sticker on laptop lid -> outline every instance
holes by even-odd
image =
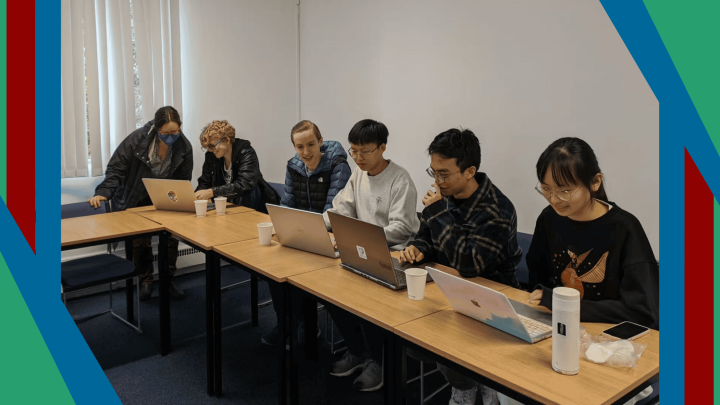
[[[358,256],[363,259],[367,260],[367,256],[364,248],[356,245]]]
[[[178,198],[176,192],[172,190],[169,190],[168,193],[168,197],[171,202],[176,203],[178,202]]]

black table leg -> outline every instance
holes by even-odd
[[[213,263],[214,281],[214,299],[213,310],[214,314],[213,321],[213,333],[214,345],[213,343],[215,358],[214,364],[215,370],[215,392],[216,396],[222,396],[222,336],[221,307],[221,272],[220,259],[218,254],[214,252],[208,252]]]
[[[171,338],[170,334],[171,330],[170,317],[169,287],[168,248],[168,234],[162,231],[159,236],[158,257],[158,265],[160,285],[159,290],[159,313],[160,327],[161,355],[165,356],[171,351]]]
[[[254,271],[251,271],[251,304],[250,302],[251,308],[251,314],[252,326],[255,327],[259,325],[258,316],[258,278]]]
[[[396,396],[396,381],[395,377],[397,373],[397,365],[395,362],[396,355],[395,354],[395,337],[393,331],[384,330],[385,337],[384,342],[385,351],[383,361],[383,377],[385,384],[387,384],[384,395],[384,400],[385,404],[395,404]]]
[[[305,334],[304,338],[305,344],[305,354],[307,359],[311,361],[318,361],[317,340],[317,303],[308,297],[302,300],[301,308],[302,308],[305,325]]]
[[[131,278],[125,280],[126,296],[127,320],[130,323],[134,323],[134,290],[133,279]],[[126,260],[133,262],[133,245],[132,240],[125,240],[125,250]]]
[[[395,376],[390,377],[395,379],[395,405],[402,405],[406,404],[407,380],[407,353],[400,337],[394,336],[393,340],[394,340],[393,344],[395,348],[393,352],[395,358],[391,360],[396,364]]]
[[[212,396],[215,395],[215,374],[214,330],[213,326],[214,318],[215,286],[214,281],[215,275],[212,258],[213,252],[206,252],[206,304],[206,345],[207,379],[207,393]]]
[[[279,364],[278,365],[278,405],[284,405],[287,403],[287,366],[288,356],[285,343],[288,336],[286,332],[289,325],[286,325],[287,307],[288,292],[286,287],[287,283],[280,283],[280,293],[278,298],[277,307],[279,308],[278,321],[278,328],[279,340],[277,345],[279,350],[278,355]],[[291,342],[290,350],[294,349]],[[255,302],[254,307],[257,308],[257,303]]]
[[[290,349],[289,353],[290,361],[288,377],[290,388],[290,405],[299,405],[298,361],[297,348],[298,347],[297,326],[299,313],[298,309],[302,300],[301,295],[301,289],[294,287],[288,283],[284,283],[288,291],[288,295],[290,300],[289,310],[291,323],[290,328]]]

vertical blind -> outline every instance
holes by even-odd
[[[157,108],[172,104],[182,115],[182,105],[179,0],[62,0],[61,60],[62,90],[62,178],[103,175],[107,163],[115,149],[129,133],[152,119]]]

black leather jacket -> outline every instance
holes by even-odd
[[[96,187],[95,194],[106,197],[112,204],[113,211],[119,211],[136,207],[141,203],[150,203],[149,196],[142,180],[144,178],[155,178],[149,165],[148,151],[151,142],[158,132],[153,128],[154,120],[148,122],[145,126],[134,131],[119,145],[108,163],[104,180]],[[191,180],[193,166],[192,145],[181,131],[181,138],[173,144],[170,168],[170,179],[185,180]]]
[[[263,178],[260,170],[258,156],[249,141],[237,138],[232,145],[232,181],[227,185],[224,176],[224,159],[219,159],[211,152],[206,152],[201,176],[198,180],[197,190],[212,189],[214,197],[225,196],[236,196],[233,200],[236,204],[246,206],[261,212],[266,212],[265,203],[279,204],[279,195]]]

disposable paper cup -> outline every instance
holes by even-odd
[[[215,207],[217,215],[225,215],[226,209],[227,198],[225,197],[216,197],[215,199],[214,197]]]
[[[206,216],[207,208],[207,200],[195,200],[195,205],[197,217],[204,217]]]
[[[258,226],[259,237],[259,241],[261,245],[270,245],[272,236],[273,224],[268,222],[264,223],[260,223],[256,226]]]
[[[422,300],[424,296],[426,282],[426,278],[428,273],[426,270],[418,268],[410,268],[405,271],[407,285],[408,297],[414,300]]]

